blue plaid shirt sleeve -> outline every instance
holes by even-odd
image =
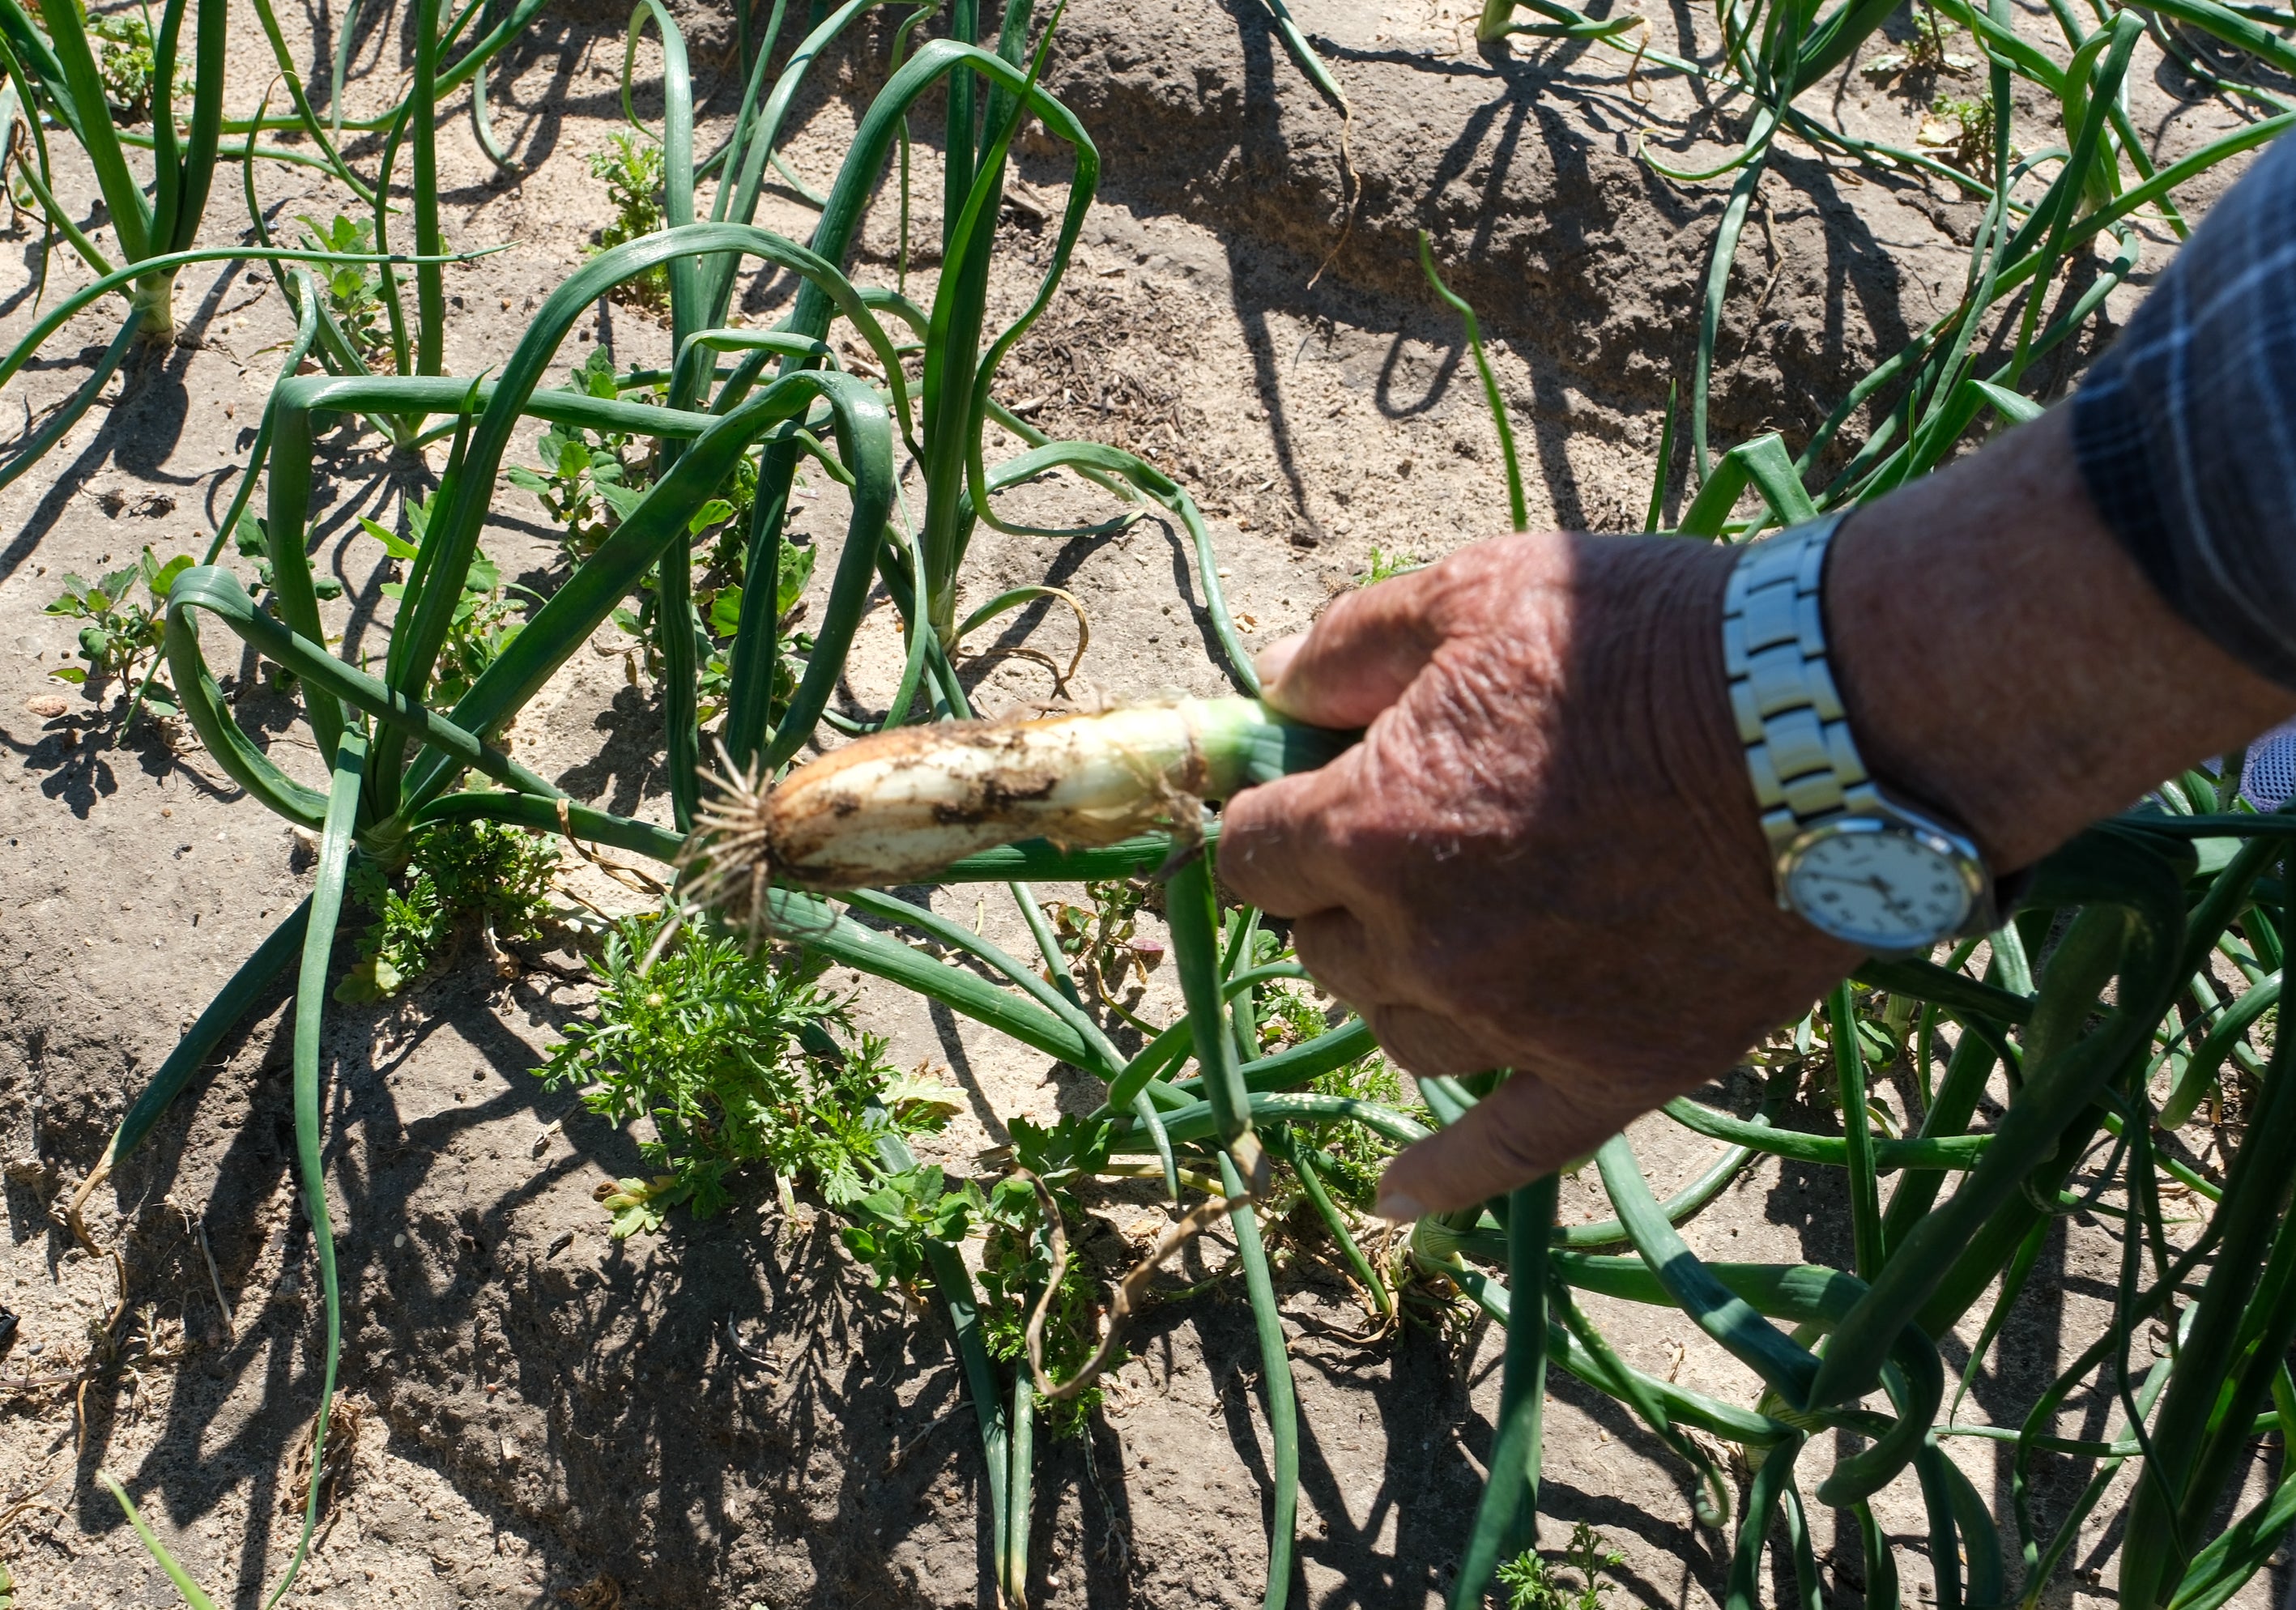
[[[2246,665],[2286,686],[2296,687],[2296,139],[2276,141],[2222,198],[2171,262],[2117,342],[2095,365],[2073,401],[2073,439],[2083,480],[2108,527],[2177,612]]]

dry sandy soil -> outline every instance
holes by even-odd
[[[1534,522],[1616,529],[1641,523],[1668,378],[1688,375],[1697,285],[1721,193],[1660,179],[1635,157],[1644,136],[1674,163],[1710,161],[1734,131],[1680,82],[1628,81],[1622,59],[1579,46],[1477,49],[1460,0],[1344,0],[1300,7],[1354,100],[1352,225],[1337,114],[1299,78],[1252,0],[1078,0],[1050,75],[1105,152],[1103,193],[1061,299],[1012,361],[1003,391],[1049,431],[1128,445],[1174,469],[1212,513],[1234,605],[1261,637],[1300,626],[1381,551],[1431,557],[1500,524],[1496,444],[1451,319],[1418,282],[1410,234],[1422,226],[1484,316],[1525,445]],[[615,1243],[591,1187],[637,1167],[634,1141],[536,1080],[542,1052],[589,998],[564,956],[504,979],[471,957],[387,1007],[342,1008],[329,1023],[329,1175],[342,1264],[354,1450],[297,1603],[900,1607],[988,1601],[980,1462],[939,1320],[869,1290],[812,1209],[786,1219],[760,1182],[718,1220]],[[253,1605],[291,1548],[318,1359],[315,1262],[293,1182],[285,1006],[271,1001],[90,1206],[94,1258],[53,1219],[142,1082],[221,982],[307,887],[304,850],[184,738],[138,731],[52,680],[75,631],[41,612],[66,572],[200,547],[239,475],[290,322],[267,280],[237,269],[187,273],[178,342],[128,372],[39,471],[0,498],[0,1152],[7,1160],[0,1304],[21,1317],[0,1363],[0,1549],[27,1606],[170,1605],[175,1595],[90,1478],[112,1469],[222,1601]],[[1041,1446],[1033,1591],[1046,1604],[1250,1604],[1258,1598],[1269,1458],[1240,1281],[1152,1311],[1091,1440]],[[1298,1604],[1422,1606],[1444,1594],[1489,1448],[1498,1338],[1464,1320],[1356,1346],[1360,1314],[1322,1248],[1300,1237],[1282,1277],[1306,1436]],[[1722,337],[1714,404],[1718,439],[1808,429],[1848,383],[1951,298],[1977,215],[1932,185],[1855,173],[1788,147],[1764,190]],[[499,363],[536,301],[578,261],[607,208],[583,161],[616,127],[621,13],[585,0],[545,12],[494,78],[494,120],[521,172],[496,177],[458,120],[443,132],[451,242],[511,249],[451,272],[450,372]],[[1094,621],[1080,694],[1218,689],[1201,595],[1177,530],[1149,522],[1110,541],[980,537],[969,596],[1048,578],[1076,592]],[[1718,1604],[1727,1544],[1693,1520],[1677,1467],[1613,1405],[1558,1379],[1541,1501],[1554,1526],[1591,1520],[1628,1556],[1611,1604]],[[663,820],[652,689],[627,682],[610,634],[521,719],[519,757],[586,801]],[[945,1014],[865,989],[862,1018],[968,1095],[936,1154],[961,1170],[1013,1118],[1091,1105],[1086,1080]],[[2092,1334],[2118,1253],[2103,1223],[2066,1224],[1968,1414],[2020,1415],[2033,1379]],[[317,534],[351,647],[373,630],[383,554],[359,529],[436,472],[347,426],[324,439]],[[1700,1251],[1736,1259],[1841,1261],[1842,1212],[1823,1174],[1775,1164],[1750,1171],[1689,1232]],[[1742,1401],[1753,1383],[1674,1314],[1591,1304],[1633,1362]],[[889,19],[831,62],[790,152],[800,174],[824,182],[885,58]],[[5,399],[14,419],[61,398],[110,333],[109,311],[75,322]],[[551,532],[532,503],[506,489],[487,544],[510,575],[547,572]],[[2139,125],[2179,152],[2226,118],[2177,101],[2165,69],[2137,85]],[[667,337],[644,316],[601,307],[565,352],[650,360]],[[1833,111],[1853,129],[1906,137],[1916,102],[1845,74]],[[726,114],[730,20],[686,10],[707,115]],[[401,39],[362,20],[353,110],[394,94]],[[1007,211],[1001,299],[1017,308],[1046,248],[1026,208]],[[308,170],[266,168],[259,185],[275,223],[340,204]],[[1708,1143],[1652,1125],[1637,1136],[1661,1194],[1701,1167]],[[18,228],[0,277],[0,332],[28,325],[37,242]],[[1008,659],[974,671],[992,711],[1053,693],[1035,663]],[[1884,1499],[1913,1598],[1930,1592],[1911,1482]],[[250,693],[242,713],[308,776],[316,761],[288,708]],[[893,625],[884,610],[866,628],[852,692],[882,700],[892,683]],[[250,21],[232,62],[233,104],[251,107],[273,71]],[[296,6],[289,26],[321,83],[338,13]],[[1854,1532],[1819,1532],[1839,1598],[1865,1598]],[[2090,1598],[2113,1540],[2086,1539],[2059,1598]],[[1056,203],[1066,166],[1047,141],[1024,152],[1023,177]],[[1035,511],[1071,520],[1100,505],[1074,486],[1032,492]],[[1007,634],[1067,654],[1067,618],[1040,612]],[[867,234],[861,273],[893,276],[890,207]],[[1965,1442],[1954,1451],[2006,1504],[2006,1463]],[[117,1354],[90,1342],[122,1297],[142,1312]],[[1103,1203],[1104,1261],[1147,1203]],[[918,184],[920,239],[932,238],[938,189],[928,150]],[[811,215],[776,195],[761,221],[802,239]],[[1688,7],[1658,22],[1668,48],[1700,47]],[[2110,1405],[2077,1399],[2067,1423],[2102,1435]],[[237,196],[217,196],[210,236],[236,241]],[[1207,1278],[1231,1257],[1217,1239],[1191,1254]],[[1599,1217],[1595,1193],[1573,1183],[1566,1208]]]

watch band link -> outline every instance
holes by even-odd
[[[1761,814],[1761,825],[1774,858],[1782,858],[1807,829],[1838,815],[1870,813],[1879,808],[1879,795],[1860,758],[1829,670],[1820,594],[1830,543],[1845,513],[1838,512],[1780,533],[1745,550],[1732,571],[1726,591],[1723,633],[1729,697]]]

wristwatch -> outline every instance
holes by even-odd
[[[1829,935],[1879,955],[1920,953],[1948,938],[1996,927],[1993,879],[1968,834],[1882,792],[1864,766],[1829,668],[1821,592],[1830,544],[1845,514],[1838,512],[1748,546],[1738,557],[1726,592],[1722,644],[1731,702],[1769,850],[1778,903]]]

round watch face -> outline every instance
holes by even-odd
[[[1868,819],[1820,828],[1794,850],[1784,885],[1791,908],[1828,934],[1873,951],[1900,952],[1923,949],[1956,932],[1971,912],[1972,899],[1969,873],[1950,847],[1903,827]]]

